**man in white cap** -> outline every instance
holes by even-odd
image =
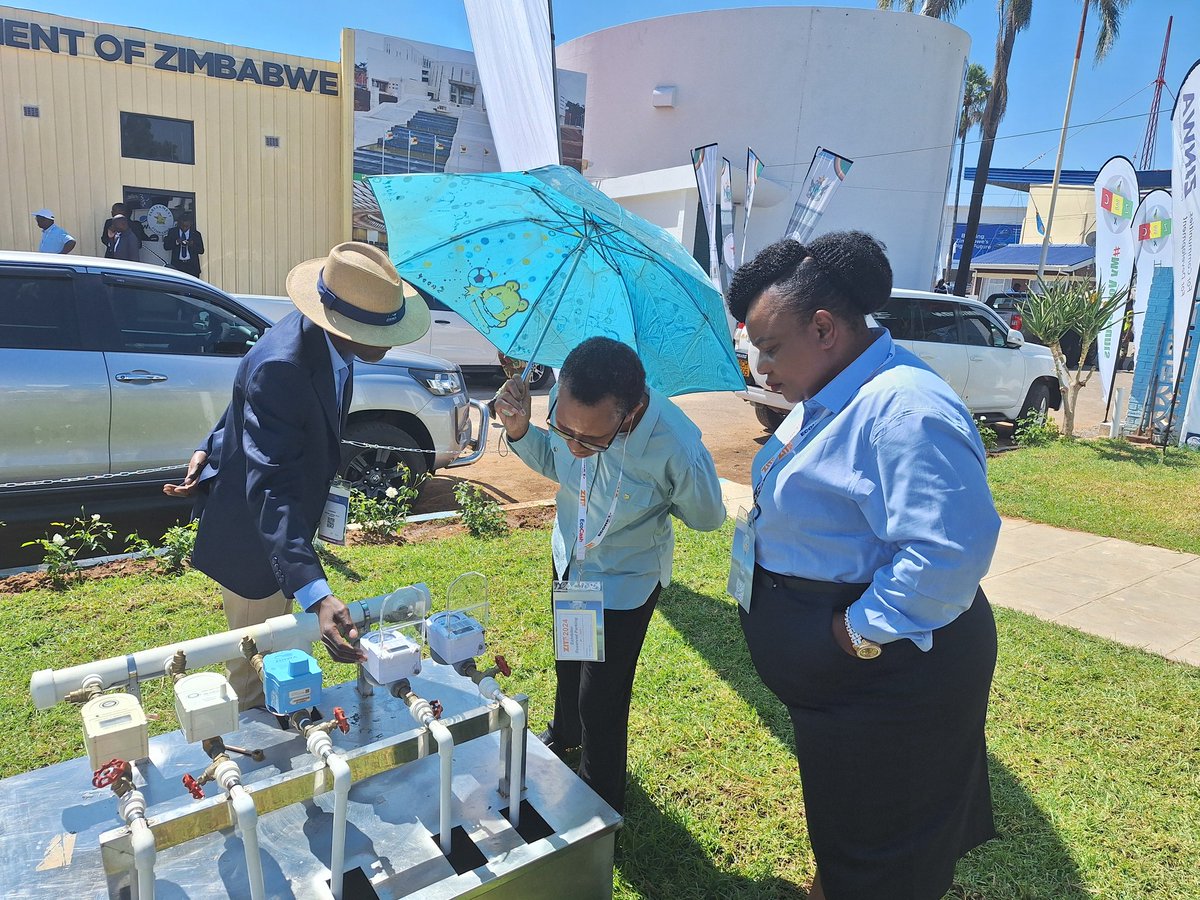
[[[76,247],[76,239],[55,222],[55,215],[50,209],[42,208],[32,213],[38,226],[43,231],[38,249],[40,253],[70,254]]]
[[[340,439],[352,395],[354,358],[377,362],[390,347],[415,341],[429,330],[429,309],[412,288],[401,280],[384,251],[365,243],[349,242],[335,246],[327,257],[302,262],[287,275],[287,291],[297,308],[267,331],[242,360],[235,379],[231,403],[203,445],[193,454],[183,484],[163,486],[171,496],[196,496],[196,515],[200,522],[191,564],[219,582],[230,629],[248,626],[291,611],[293,597],[305,611],[317,614],[323,642],[334,660],[352,663],[362,658],[355,645],[358,635],[345,604],[333,595],[312,545],[340,462]],[[247,662],[230,662],[230,680],[243,709],[264,705],[262,685]]]

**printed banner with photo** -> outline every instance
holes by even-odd
[[[727,292],[737,265],[734,232],[734,207],[732,198],[731,163],[727,158],[723,158],[720,173],[720,214],[722,239],[721,244],[721,251],[723,262],[722,281],[722,293]]]
[[[723,290],[720,268],[717,233],[718,227],[718,182],[719,176],[718,159],[718,145],[714,143],[693,149],[692,160],[696,178],[703,219],[708,234],[708,272],[714,287],[719,291]]]
[[[1170,236],[1172,229],[1172,201],[1170,193],[1164,190],[1155,190],[1146,195],[1134,214],[1132,225],[1136,242],[1135,261],[1135,294],[1133,312],[1133,328],[1135,335],[1141,336],[1155,268],[1162,266],[1170,267],[1172,263],[1172,249]]]
[[[818,147],[811,162],[786,230],[784,235],[802,243],[810,237],[837,188],[845,178],[853,164],[853,160],[844,157],[822,147]]]
[[[377,202],[365,179],[380,174],[492,172],[501,168],[474,53],[356,29],[353,33],[354,76],[353,81],[353,172],[352,213],[355,238],[386,248],[386,232]],[[558,74],[558,104],[563,164],[581,170],[586,96],[586,74],[559,69]]]
[[[747,151],[745,208],[743,223],[743,234],[740,259],[744,260],[749,221],[753,203],[755,188],[764,168],[763,164],[751,147]]]
[[[1139,199],[1137,175],[1132,163],[1124,156],[1115,156],[1107,161],[1101,169],[1094,184],[1096,224],[1095,263],[1097,287],[1101,298],[1110,298],[1129,287],[1132,279],[1137,242],[1133,227],[1133,215]],[[1115,310],[1106,326],[1096,337],[1098,367],[1104,396],[1109,396],[1118,355],[1125,314],[1125,306]]]

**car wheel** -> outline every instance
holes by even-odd
[[[554,377],[552,368],[538,364],[534,364],[531,368],[528,383],[531,390],[539,390],[549,387],[553,382]]]
[[[755,404],[754,406],[757,419],[766,430],[773,432],[779,427],[787,416],[786,412],[765,405]]]
[[[360,491],[371,498],[381,498],[389,486],[402,486],[404,477],[398,466],[407,466],[409,484],[419,482],[428,471],[426,454],[421,452],[373,449],[343,444],[339,474],[349,483],[351,488]],[[343,440],[389,447],[418,448],[418,442],[405,430],[382,421],[366,421],[348,425]]]
[[[1032,412],[1038,414],[1043,420],[1048,415],[1049,405],[1049,387],[1043,382],[1035,382],[1030,388],[1018,418],[1022,419]]]

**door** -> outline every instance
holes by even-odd
[[[1007,346],[1007,332],[987,313],[962,306],[960,310],[960,324],[963,343],[966,348],[968,361],[967,391],[963,396],[970,411],[980,413],[1000,413],[1019,405],[1024,399],[1022,393],[1024,386],[1024,364],[1018,350]]]
[[[109,382],[102,352],[87,348],[76,305],[74,272],[64,267],[0,267],[0,395],[3,399],[3,426],[0,430],[0,482],[28,481],[62,477],[106,474],[109,470]]]
[[[113,467],[138,468],[185,464],[227,407],[240,359],[261,335],[261,328],[238,313],[226,298],[167,281],[109,277],[105,288],[113,323],[105,354],[112,383],[112,421],[110,451]]]
[[[961,396],[965,394],[968,376],[968,363],[966,347],[960,342],[956,312],[958,304],[952,301],[921,299],[916,301],[919,312],[919,317],[913,343],[913,351],[932,368]]]

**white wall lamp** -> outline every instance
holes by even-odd
[[[660,85],[653,89],[651,98],[652,106],[656,108],[674,108],[676,100],[676,87],[672,85]]]

